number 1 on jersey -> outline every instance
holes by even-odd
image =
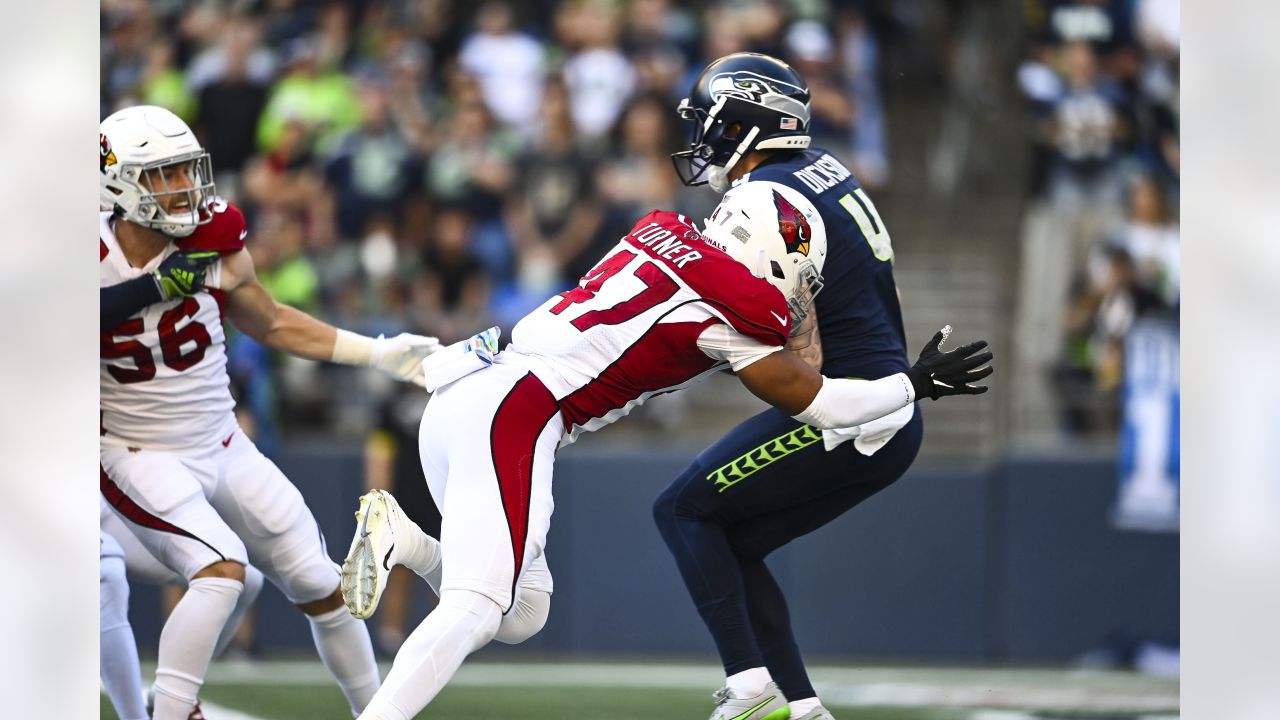
[[[851,194],[846,193],[838,202],[854,218],[871,248],[875,257],[882,261],[892,261],[894,256],[889,235],[874,205],[863,189],[859,187]]]

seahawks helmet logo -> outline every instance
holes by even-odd
[[[723,97],[732,97],[742,99],[797,118],[802,124],[807,125],[809,120],[809,111],[807,104],[810,92],[805,88],[747,71],[721,73],[713,76],[708,84],[708,91],[713,102],[718,101]]]
[[[810,224],[802,212],[784,198],[781,194],[774,190],[773,195],[774,203],[778,213],[779,230],[788,252],[796,252],[808,256],[812,234]]]
[[[112,150],[110,142],[104,133],[100,133],[100,172],[106,174],[106,167],[117,164],[117,159]]]

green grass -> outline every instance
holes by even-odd
[[[1083,672],[1066,669],[824,666],[810,669],[817,686],[838,720],[1137,720],[1146,716],[1168,718],[1177,716],[1179,682],[1122,672]],[[604,662],[549,662],[474,663],[466,667],[419,718],[450,720],[702,720],[712,711],[711,692],[722,677],[713,665],[668,663],[657,660],[619,664]],[[348,720],[344,699],[320,664],[311,660],[214,664],[202,693],[210,720],[222,720],[219,708],[208,708],[209,703],[266,720]],[[103,696],[100,717],[116,720],[108,701]],[[148,679],[155,670],[148,664],[142,669]]]
[[[686,690],[610,690],[599,688],[493,688],[459,687],[445,689],[428,710],[417,716],[426,720],[437,718],[452,720],[609,720],[702,719],[710,713],[712,705],[709,693]],[[344,720],[349,717],[341,693],[334,687],[274,686],[255,685],[223,686],[205,688],[201,696],[220,705],[274,720]],[[957,711],[933,709],[860,707],[838,710],[840,720],[962,720],[968,715]],[[116,720],[116,716],[104,694],[101,701],[101,719]],[[220,720],[215,713],[208,713],[211,720]]]

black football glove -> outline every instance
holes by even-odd
[[[167,257],[153,274],[163,299],[169,300],[179,297],[191,297],[203,289],[206,269],[220,256],[217,251],[190,251],[180,250]]]
[[[984,367],[993,357],[991,352],[978,352],[987,346],[987,341],[977,341],[946,352],[940,351],[939,346],[951,333],[949,324],[936,334],[922,351],[916,364],[906,373],[913,385],[917,400],[928,397],[934,400],[947,395],[975,395],[984,393],[988,390],[987,386],[971,384],[990,375],[994,370],[989,366]]]

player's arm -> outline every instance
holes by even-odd
[[[392,338],[371,338],[332,326],[298,309],[276,302],[257,279],[252,259],[246,249],[224,258],[222,272],[228,300],[227,307],[228,318],[234,326],[264,345],[299,357],[344,364],[373,366],[398,379],[423,385],[422,359],[440,347],[435,338],[405,333]]]
[[[811,307],[807,315],[795,333],[788,338],[785,348],[798,356],[808,365],[816,371],[821,371],[824,358],[822,348],[821,338],[818,325],[816,308]]]
[[[824,429],[851,427],[882,417],[924,397],[935,399],[946,395],[981,394],[989,388],[972,384],[992,374],[993,369],[986,364],[993,358],[991,352],[981,352],[986,346],[985,341],[978,341],[947,352],[939,351],[939,345],[949,333],[949,328],[936,334],[925,348],[916,364],[906,372],[874,380],[841,379],[824,377],[793,353],[782,351],[775,352],[737,370],[738,377],[753,394],[805,423]]]
[[[122,322],[144,308],[154,303],[179,297],[190,297],[202,289],[206,268],[219,257],[217,252],[203,251],[178,251],[166,258],[154,272],[111,286],[100,288],[100,330],[105,330]]]

